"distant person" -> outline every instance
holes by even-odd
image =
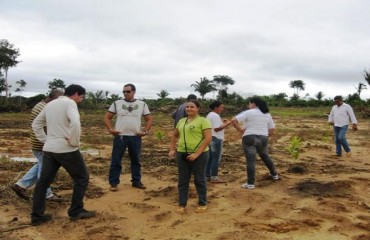
[[[181,118],[187,117],[186,108],[186,102],[182,104],[181,104],[171,115],[174,120],[174,127],[175,129],[178,122]],[[187,101],[192,100],[197,100],[197,96],[193,94],[189,94],[187,98]]]
[[[86,92],[82,86],[73,84],[67,87],[63,96],[47,104],[33,122],[32,127],[38,140],[44,143],[43,149],[44,153],[43,160],[43,165],[40,177],[36,185],[33,196],[33,201],[31,217],[31,224],[36,226],[48,221],[51,219],[51,214],[44,214],[45,208],[46,191],[54,179],[61,165],[66,170],[73,180],[73,184],[74,182],[71,204],[68,210],[68,215],[71,220],[84,219],[96,216],[96,211],[89,211],[85,210],[83,201],[89,180],[89,176],[85,162],[79,149],[80,143],[81,129],[80,116],[78,110],[77,103],[82,101]],[[45,134],[44,127],[47,127],[47,135]]]
[[[187,204],[189,189],[189,183],[193,172],[194,177],[194,181],[198,197],[198,206],[196,210],[197,213],[204,212],[207,208],[207,186],[205,172],[206,163],[209,155],[208,150],[208,146],[212,139],[211,126],[210,122],[206,118],[199,116],[200,108],[200,103],[196,100],[189,100],[186,104],[186,112],[188,116],[179,120],[171,138],[169,157],[174,158],[175,156],[178,163],[178,180],[179,202],[179,208],[175,211],[181,214],[185,212]]]
[[[124,99],[118,100],[113,103],[105,114],[104,122],[106,127],[114,137],[110,169],[109,170],[109,177],[110,191],[117,191],[120,180],[120,176],[122,169],[122,158],[127,148],[128,150],[129,156],[131,163],[131,177],[132,187],[143,189],[147,189],[141,180],[141,165],[140,160],[142,137],[147,135],[151,129],[153,120],[147,104],[144,102],[135,98],[136,88],[133,84],[126,84],[123,88]],[[141,129],[141,124],[142,116],[146,122],[144,129]],[[112,120],[115,115],[117,116],[114,129],[112,126]]]
[[[336,156],[341,157],[342,155],[342,146],[346,154],[349,158],[351,155],[351,150],[347,141],[346,136],[347,131],[349,123],[349,118],[352,123],[352,127],[353,131],[357,131],[357,121],[353,110],[351,106],[343,102],[342,96],[335,96],[334,99],[335,104],[332,108],[330,114],[328,118],[328,122],[333,126],[335,138],[336,150]]]
[[[209,146],[209,158],[207,162],[206,169],[206,173],[207,179],[209,179],[211,183],[223,183],[226,182],[219,178],[218,173],[219,165],[221,160],[223,144],[224,136],[224,129],[230,125],[231,121],[227,120],[223,121],[220,116],[224,109],[223,103],[219,101],[214,101],[208,106],[212,111],[208,114],[206,118],[211,122],[212,128],[212,140]]]
[[[243,148],[247,162],[247,182],[241,186],[242,188],[249,189],[255,189],[255,178],[256,154],[258,153],[265,165],[269,170],[269,172],[273,180],[278,180],[279,177],[274,164],[268,153],[268,145],[269,137],[273,134],[275,127],[274,121],[269,113],[269,109],[265,101],[257,97],[252,97],[249,102],[249,110],[242,112],[234,117],[231,121],[233,125],[242,135],[242,142]],[[244,123],[244,128],[240,127],[239,123]]]
[[[63,91],[58,89],[53,89],[45,99],[36,104],[33,108],[31,112],[30,123],[31,131],[30,135],[31,141],[31,146],[34,157],[37,159],[37,163],[32,166],[26,174],[11,187],[12,189],[19,197],[28,201],[30,200],[29,196],[27,193],[27,189],[34,185],[37,181],[40,176],[42,167],[43,157],[43,153],[42,149],[44,144],[37,139],[34,132],[32,130],[32,122],[43,109],[46,105],[48,103],[56,99],[64,93]],[[51,188],[49,187],[46,193],[46,199],[50,201],[63,201],[63,199],[57,195],[53,194]]]

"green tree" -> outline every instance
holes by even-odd
[[[18,86],[15,91],[15,92],[19,92],[19,104],[21,104],[21,98],[22,92],[27,84],[27,82],[26,82],[22,79],[18,81],[16,81],[16,83]]]
[[[200,94],[202,99],[204,99],[204,97],[207,93],[212,92],[217,90],[214,83],[205,77],[201,78],[200,77],[200,82],[196,81],[195,84],[191,84],[191,87],[194,87],[194,90]]]
[[[299,96],[299,93],[301,90],[305,90],[305,83],[301,80],[294,80],[290,82],[289,85],[291,88],[295,89],[295,93],[294,93],[295,95]]]
[[[364,74],[363,75],[368,84],[370,85],[370,72],[365,69],[364,72]]]
[[[285,102],[286,102],[286,98],[288,97],[286,93],[280,93],[272,95],[273,100],[280,105]]]
[[[6,86],[5,79],[4,79],[2,74],[0,70],[0,96],[2,95],[2,91],[3,93],[6,89]]]
[[[9,43],[6,39],[0,39],[0,73],[4,71],[4,75],[2,87],[6,93],[6,99],[8,96],[8,92],[11,86],[9,85],[8,84],[8,79],[7,81],[8,76],[8,72],[9,68],[14,67],[20,62],[16,59],[19,57],[20,53],[19,54],[19,49],[14,48],[14,45]]]
[[[219,98],[222,100],[224,96],[228,97],[227,96],[228,85],[234,85],[235,81],[230,77],[227,75],[217,75],[213,77],[213,81],[216,85],[218,89],[219,94]]]
[[[357,88],[356,86],[355,88],[357,91],[358,96],[360,97],[360,95],[362,91],[362,90],[367,89],[366,85],[363,83],[359,83]]]
[[[48,88],[51,90],[58,88],[59,89],[65,89],[66,87],[66,85],[63,80],[55,78],[53,80],[48,82]]]
[[[164,90],[161,90],[158,94],[157,92],[157,95],[160,99],[164,99],[169,96],[169,95],[168,91]]]
[[[98,106],[98,104],[103,102],[104,100],[104,92],[103,90],[99,90],[94,93],[92,92],[88,92],[87,94],[87,98],[92,100],[95,106]]]
[[[322,91],[319,91],[319,92],[315,94],[315,96],[317,99],[317,100],[321,101],[325,95]]]

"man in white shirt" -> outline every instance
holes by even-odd
[[[351,106],[343,102],[342,96],[335,96],[334,99],[335,104],[332,108],[330,114],[328,118],[328,122],[333,125],[334,129],[336,148],[336,156],[342,156],[342,146],[348,157],[351,156],[351,150],[348,143],[346,139],[346,134],[350,119],[352,123],[352,128],[355,132],[357,129],[357,121]]]
[[[47,104],[44,108],[34,120],[32,124],[32,128],[37,139],[44,144],[43,149],[43,164],[40,177],[36,185],[33,196],[33,201],[31,217],[31,224],[36,226],[51,220],[51,214],[44,214],[45,208],[46,192],[48,188],[53,181],[61,165],[66,170],[73,180],[74,184],[71,205],[68,211],[69,219],[74,220],[88,218],[92,217],[96,215],[96,211],[88,211],[84,209],[83,199],[89,182],[89,175],[83,158],[79,150],[81,131],[80,116],[78,111],[77,104],[82,101],[86,92],[84,88],[79,85],[72,84],[65,89],[64,95],[53,101]],[[44,131],[44,127],[47,127],[47,136]]]
[[[145,185],[141,182],[141,167],[140,158],[142,137],[147,135],[151,128],[153,120],[148,107],[146,103],[135,98],[136,88],[133,84],[126,84],[123,88],[124,99],[118,100],[113,103],[105,114],[105,125],[109,132],[114,136],[111,163],[109,173],[109,177],[110,191],[117,191],[120,180],[120,176],[122,169],[122,158],[127,148],[131,162],[131,177],[132,187],[142,189],[146,189]],[[143,116],[145,122],[145,126],[143,130],[141,128],[141,120]],[[112,119],[116,114],[116,120],[115,127],[112,127]]]

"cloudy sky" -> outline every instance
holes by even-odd
[[[122,85],[133,82],[137,87],[136,97],[155,98],[161,90],[167,90],[172,98],[186,96],[194,90],[189,86],[204,77],[211,79],[216,75],[228,75],[237,82],[228,89],[247,97],[252,94],[269,95],[284,92],[290,97],[294,91],[289,86],[290,81],[300,79],[306,84],[301,96],[308,94],[313,98],[318,91],[323,91],[327,99],[339,94],[346,96],[355,92],[359,82],[366,83],[369,89],[362,91],[361,98],[370,98],[370,88],[362,77],[364,69],[370,70],[370,0],[364,0],[191,0],[62,0],[0,0],[0,39],[6,39],[20,49],[20,63],[9,71],[9,81],[15,90],[15,81],[22,79],[27,82],[24,96],[48,92],[48,82],[55,78],[63,79],[67,85],[73,83],[79,84],[92,92],[102,90],[121,95]],[[214,94],[206,94],[209,99]]]

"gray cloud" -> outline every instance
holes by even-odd
[[[123,84],[131,82],[138,86],[138,96],[156,98],[156,93],[163,89],[169,91],[171,97],[185,96],[194,90],[189,86],[201,77],[212,79],[214,75],[224,74],[232,77],[237,83],[229,89],[242,94],[276,94],[282,92],[292,95],[294,91],[288,87],[291,80],[300,79],[306,83],[306,90],[302,94],[308,93],[312,96],[319,91],[323,91],[328,98],[338,94],[345,95],[356,92],[354,86],[363,81],[362,71],[370,66],[366,54],[370,46],[369,26],[370,18],[367,12],[370,7],[370,2],[366,0],[349,1],[345,0],[330,0],[326,1],[308,0],[301,1],[287,0],[278,1],[264,0],[258,2],[233,0],[178,1],[174,0],[151,1],[147,0],[129,1],[67,1],[43,0],[34,1],[6,0],[0,2],[2,12],[0,19],[1,38],[7,39],[21,50],[20,64],[9,71],[9,80],[14,83],[21,78],[28,83],[25,90],[31,94],[47,92],[47,82],[55,78],[63,79],[67,83],[82,83],[89,91],[106,90],[119,95]],[[362,92],[363,98],[370,98],[370,89]]]

